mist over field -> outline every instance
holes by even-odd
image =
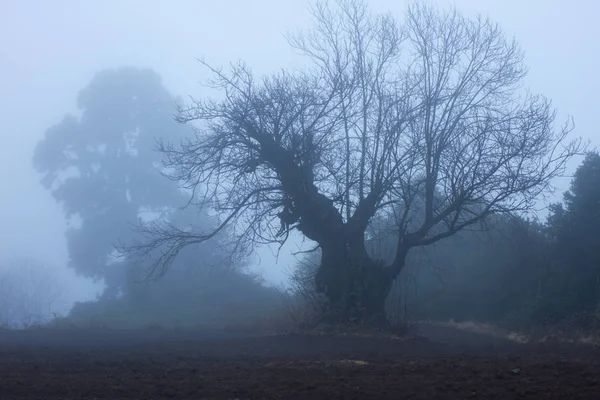
[[[113,325],[167,325],[241,323],[242,317],[268,318],[315,291],[332,305],[343,297],[327,282],[328,260],[342,257],[328,238],[337,235],[308,226],[313,211],[302,211],[294,178],[288,178],[258,136],[245,136],[247,147],[221,143],[229,158],[214,159],[198,147],[203,136],[247,128],[234,102],[248,105],[266,133],[278,138],[283,155],[294,155],[301,170],[308,168],[314,189],[331,201],[345,227],[365,208],[359,204],[380,189],[375,207],[364,216],[363,239],[366,257],[389,266],[381,287],[359,289],[380,294],[356,302],[407,303],[402,319],[505,321],[561,320],[574,313],[595,311],[597,287],[578,287],[597,273],[592,267],[579,274],[564,266],[548,267],[547,258],[561,258],[560,265],[587,264],[566,254],[554,255],[557,240],[574,241],[573,254],[584,254],[579,239],[560,237],[563,221],[592,203],[575,200],[596,185],[593,177],[576,179],[576,169],[595,171],[595,156],[582,157],[599,143],[595,125],[596,92],[600,89],[598,27],[594,19],[600,8],[594,1],[563,2],[471,1],[411,3],[384,1],[330,3],[331,9],[319,8],[318,2],[157,2],[128,1],[66,2],[6,1],[0,5],[0,107],[2,176],[0,258],[0,322],[14,327],[64,317]],[[471,133],[465,130],[485,113],[497,125],[488,134],[503,132],[487,150],[467,146],[467,135],[483,144],[486,131]],[[376,124],[385,104],[359,103],[378,96],[398,108],[383,119],[401,122],[397,133]],[[452,128],[466,151],[498,164],[496,173],[457,156]],[[491,153],[494,146],[509,148],[517,137],[528,149],[515,147],[516,159],[507,161]],[[427,120],[422,107],[427,96],[439,96],[438,114]],[[442,158],[432,158],[416,148],[437,139]],[[319,119],[314,115],[330,89],[334,105]],[[448,98],[455,89],[465,113],[454,115]],[[482,182],[468,187],[454,171],[459,168]],[[381,174],[383,189],[374,168],[378,163],[403,168]],[[275,188],[245,203],[242,197],[271,184]],[[346,157],[331,137],[347,134]],[[469,76],[468,60],[490,62]],[[468,97],[487,93],[476,109],[468,105]],[[337,32],[327,34],[328,19],[342,21]],[[383,142],[395,148],[395,156],[377,152]],[[563,274],[575,277],[567,290],[552,283],[565,281]],[[413,202],[409,191],[418,190],[423,176],[423,196]],[[484,81],[495,67],[504,81]],[[564,291],[590,296],[556,300]],[[457,64],[447,66],[441,54],[455,54]],[[524,118],[517,133],[504,122]],[[233,103],[201,103],[210,98],[224,100],[228,94]],[[415,242],[402,251],[403,236]],[[469,80],[469,87],[460,87],[461,73]],[[239,315],[220,322],[230,309]],[[419,60],[429,60],[432,65],[420,70]],[[481,61],[475,52],[489,46]],[[429,85],[440,77],[440,88]],[[516,64],[501,65],[502,57]],[[377,75],[377,65],[388,75]],[[511,185],[497,190],[508,179]]]

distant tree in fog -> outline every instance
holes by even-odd
[[[176,209],[186,204],[187,199],[179,189],[177,183],[161,176],[161,154],[156,151],[156,138],[180,141],[191,131],[173,120],[176,99],[169,94],[161,83],[160,77],[152,70],[132,68],[108,69],[97,73],[88,86],[79,93],[77,103],[81,116],[66,115],[61,122],[49,128],[36,149],[33,161],[36,169],[43,174],[42,183],[62,205],[66,217],[75,220],[67,233],[69,264],[79,275],[106,280],[107,287],[106,296],[114,296],[124,288],[127,273],[123,260],[115,258],[114,242],[126,240],[132,236],[131,225],[140,219],[160,217],[164,220],[172,217]],[[210,218],[203,212],[187,213],[189,224],[210,224]]]
[[[294,230],[317,243],[321,251],[321,262],[315,277],[316,288],[329,298],[333,318],[382,322],[385,300],[411,249],[432,244],[497,213],[512,213],[530,209],[556,176],[561,176],[567,161],[581,150],[580,141],[570,141],[571,123],[556,127],[555,111],[545,97],[520,93],[526,72],[521,49],[492,22],[482,17],[467,18],[457,13],[414,2],[408,9],[403,25],[388,15],[373,15],[361,0],[339,0],[332,5],[321,1],[314,9],[315,29],[289,38],[293,48],[306,56],[312,67],[302,72],[282,72],[259,80],[245,64],[235,64],[229,73],[208,66],[215,76],[211,86],[221,91],[219,100],[199,99],[180,109],[177,118],[181,123],[194,122],[197,134],[179,146],[164,141],[161,147],[171,179],[181,181],[194,192],[193,203],[219,211],[222,223],[214,230],[188,230],[143,226],[140,230],[147,238],[125,248],[130,255],[147,254],[160,247],[168,250],[155,259],[155,268],[165,270],[184,247],[209,240],[224,229],[231,228],[237,239],[237,249],[245,250],[259,243],[283,243]],[[383,216],[393,219],[397,238],[391,261],[376,260],[367,252],[366,231],[374,219]]]
[[[570,313],[582,311],[593,312],[600,312],[600,154],[591,151],[577,169],[569,189],[563,196],[563,204],[554,204],[548,219],[548,232],[553,244],[551,269],[553,273],[546,282],[545,291],[547,313],[561,318]]]

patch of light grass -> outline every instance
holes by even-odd
[[[518,332],[507,331],[489,323],[474,321],[465,321],[457,322],[453,320],[445,322],[434,322],[431,324],[441,326],[479,334],[486,335],[496,338],[504,339],[518,343],[528,343],[530,338],[526,335]]]
[[[596,334],[585,334],[575,331],[567,333],[557,331],[550,327],[534,335],[527,334],[522,332],[504,330],[492,324],[474,321],[464,321],[458,322],[451,320],[446,322],[430,322],[431,324],[480,334],[488,335],[493,337],[506,339],[516,343],[544,343],[555,342],[581,344],[600,346],[600,333]]]

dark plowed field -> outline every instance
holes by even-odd
[[[401,340],[378,338],[286,335],[261,336],[227,332],[74,331],[0,332],[0,399],[153,399],[157,398],[182,399],[501,399],[600,399],[600,352],[594,348],[571,345],[520,345],[445,328],[424,326],[421,333],[433,340],[422,337]]]

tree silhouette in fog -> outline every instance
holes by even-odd
[[[245,64],[234,64],[229,72],[206,65],[215,75],[210,84],[222,95],[217,99],[199,98],[179,110],[177,121],[194,124],[197,134],[179,146],[164,141],[161,146],[171,178],[194,190],[193,204],[217,210],[222,218],[216,230],[182,230],[143,225],[139,230],[147,237],[124,248],[128,255],[145,255],[159,247],[170,249],[154,260],[156,269],[164,270],[184,247],[210,239],[222,230],[230,227],[241,250],[262,243],[284,243],[294,230],[318,244],[322,259],[315,277],[317,289],[329,298],[331,318],[382,322],[384,303],[394,280],[404,268],[409,249],[429,245],[452,235],[496,213],[510,213],[528,210],[556,177],[562,174],[566,162],[581,149],[580,141],[569,141],[572,124],[556,127],[555,112],[547,98],[520,92],[526,72],[522,52],[516,42],[506,38],[498,26],[484,17],[466,18],[454,10],[446,11],[414,2],[408,9],[404,21],[372,13],[361,0],[342,0],[332,3],[320,2],[313,8],[314,28],[289,37],[290,45],[308,59],[310,67],[302,71],[283,71],[259,80]],[[387,263],[368,254],[365,233],[375,217],[391,217],[397,233],[393,259]]]
[[[553,204],[548,220],[548,229],[549,237],[552,241],[552,260],[551,269],[553,273],[545,283],[546,314],[559,318],[579,311],[597,312],[600,305],[600,252],[598,248],[600,241],[600,154],[591,151],[577,169],[568,191],[563,194],[564,204]]]
[[[173,120],[176,99],[170,95],[162,85],[160,77],[152,70],[132,68],[107,69],[97,73],[88,86],[80,92],[77,101],[80,116],[69,114],[59,123],[48,129],[43,140],[37,146],[34,157],[34,165],[43,175],[42,183],[62,205],[66,216],[75,218],[76,222],[67,231],[69,264],[79,275],[95,278],[104,278],[108,286],[106,295],[114,295],[123,287],[126,271],[122,261],[115,258],[114,243],[119,239],[132,238],[131,224],[142,218],[170,215],[176,208],[186,204],[186,198],[178,188],[177,183],[164,178],[161,173],[161,154],[156,151],[156,138],[160,137],[178,141],[191,132]],[[192,216],[188,212],[189,223],[201,220],[201,213],[197,212]]]

